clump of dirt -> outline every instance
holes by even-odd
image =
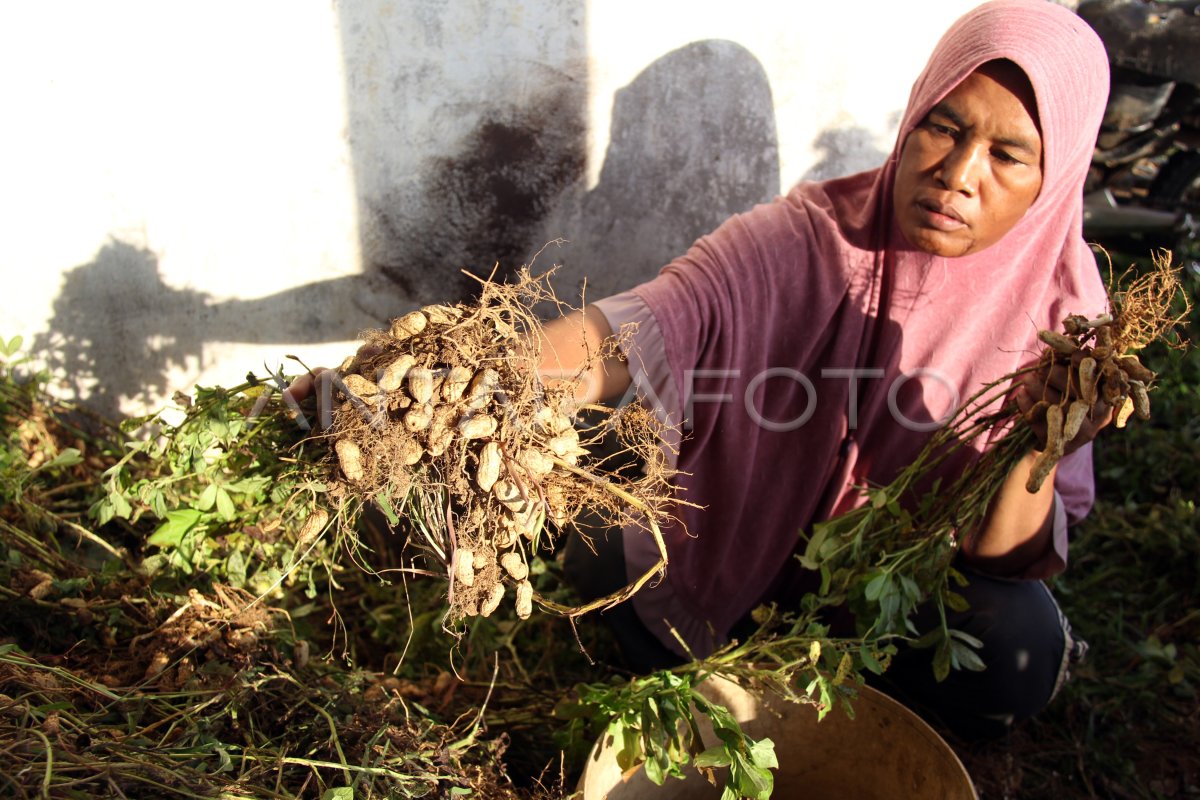
[[[483,283],[478,303],[429,306],[394,320],[389,329],[364,332],[365,345],[339,369],[334,383],[340,403],[334,414],[332,434],[342,485],[334,495],[353,501],[371,501],[412,522],[419,534],[409,539],[442,566],[448,578],[449,619],[491,614],[510,592],[519,618],[529,617],[536,596],[529,576],[532,556],[586,508],[611,525],[638,521],[657,537],[665,567],[665,549],[656,530],[670,496],[668,466],[661,447],[663,429],[654,416],[636,405],[601,410],[604,420],[589,427],[580,423],[575,395],[580,380],[594,361],[610,356],[618,342],[610,342],[576,375],[551,382],[538,375],[540,322],[532,309],[540,302],[559,304],[542,277],[534,278],[524,268],[512,284]],[[607,432],[616,435],[621,450],[634,452],[646,465],[639,476],[608,474],[593,448]],[[569,610],[537,597],[542,607],[573,615],[597,606]]]

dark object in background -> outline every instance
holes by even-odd
[[[1084,236],[1113,245],[1131,243],[1140,249],[1157,246],[1175,247],[1200,235],[1200,58],[1200,2],[1147,2],[1143,0],[1093,0],[1080,4],[1078,14],[1094,28],[1105,43],[1112,69],[1110,96],[1085,190]]]

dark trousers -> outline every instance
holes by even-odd
[[[869,682],[935,722],[968,739],[1003,736],[1013,722],[1028,718],[1047,705],[1065,678],[1068,661],[1081,656],[1086,645],[1072,637],[1069,625],[1048,588],[1042,582],[1003,579],[960,568],[970,582],[959,591],[971,606],[966,612],[948,612],[948,625],[971,635],[983,642],[980,655],[987,668],[980,672],[953,670],[943,682],[935,681],[932,668],[933,649],[917,650],[900,643],[900,651],[883,677],[869,676]],[[586,601],[612,593],[627,583],[620,531],[593,537],[594,553],[576,536],[570,537],[564,555],[564,571],[567,578]],[[629,669],[640,674],[678,665],[683,661],[645,628],[629,601],[602,613],[610,625]],[[936,609],[925,609],[914,621],[922,632],[937,623]]]

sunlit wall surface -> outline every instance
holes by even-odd
[[[196,383],[237,383],[247,371],[278,367],[293,352],[310,364],[338,362],[359,330],[426,302],[464,298],[473,284],[459,270],[507,272],[555,238],[570,240],[543,252],[538,264],[562,263],[561,294],[577,297],[586,277],[591,298],[630,287],[729,214],[769,198],[797,179],[826,177],[873,166],[890,147],[897,115],[930,48],[951,20],[974,3],[962,1],[818,3],[535,0],[524,2],[377,0],[331,3],[259,0],[252,3],[141,2],[9,4],[0,9],[0,187],[1,250],[0,337],[18,335],[57,372],[56,388],[110,413],[141,411]]]

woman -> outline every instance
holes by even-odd
[[[892,156],[877,170],[823,183],[801,184],[775,202],[734,217],[647,283],[547,327],[544,368],[571,368],[627,322],[638,325],[623,354],[598,365],[590,382],[593,397],[618,398],[632,386],[663,416],[685,428],[678,449],[679,487],[692,504],[678,509],[680,523],[665,531],[671,566],[660,583],[609,614],[631,664],[642,670],[677,661],[685,652],[668,630],[676,630],[697,655],[724,643],[755,606],[766,601],[794,602],[809,587],[795,563],[796,532],[864,502],[856,486],[889,483],[964,398],[1036,357],[1038,329],[1058,329],[1067,313],[1100,314],[1107,303],[1091,252],[1081,238],[1081,191],[1108,90],[1107,63],[1102,43],[1075,14],[1043,0],[995,0],[965,15],[944,36],[914,87]],[[1034,452],[1009,476],[982,531],[964,532],[963,563],[971,571],[970,612],[953,624],[984,639],[984,673],[957,673],[944,684],[933,684],[926,655],[910,650],[889,672],[896,689],[968,736],[995,733],[1046,704],[1063,676],[1071,638],[1052,598],[1039,580],[1066,567],[1066,529],[1091,507],[1090,445],[1067,457],[1037,495],[1023,489]],[[599,566],[569,567],[586,595],[604,595],[655,562],[654,544],[632,534],[602,542]],[[979,453],[965,450],[942,466],[942,475],[954,475]],[[1074,445],[1089,441],[1108,419],[1092,419]],[[1025,388],[1022,402],[1048,388],[1039,384]],[[1048,375],[1049,392],[1061,387],[1062,375]]]

